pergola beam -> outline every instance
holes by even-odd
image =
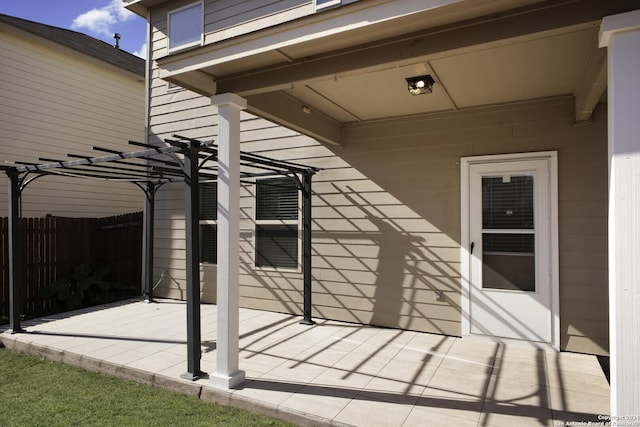
[[[174,135],[180,141],[166,140],[169,146],[156,147],[130,141],[131,145],[143,146],[145,151],[123,152],[94,146],[94,150],[113,153],[107,156],[93,157],[70,154],[75,160],[64,161],[49,159],[51,163],[0,165],[9,178],[9,245],[10,327],[14,333],[21,332],[22,290],[19,199],[27,183],[40,176],[53,175],[131,182],[142,189],[146,198],[144,227],[142,288],[146,301],[153,302],[153,228],[156,190],[166,182],[175,182],[179,177],[185,181],[185,196],[187,284],[187,372],[181,377],[194,381],[203,375],[200,369],[201,351],[199,221],[199,182],[202,177],[226,182],[227,187],[226,204],[231,227],[222,249],[229,261],[237,266],[238,261],[237,238],[231,238],[237,233],[239,185],[243,179],[271,176],[289,176],[295,180],[303,198],[303,224],[304,324],[313,324],[311,313],[311,177],[321,169],[288,161],[273,159],[256,154],[239,152],[239,107],[231,101],[228,113],[228,130],[230,134],[218,160],[218,147],[211,143]],[[237,385],[244,377],[232,357],[227,357],[214,376],[214,381],[227,388]],[[126,162],[136,158],[164,164],[159,166]],[[237,304],[226,312],[231,317],[237,315]],[[219,163],[216,170],[204,165],[211,160]],[[237,329],[222,331],[228,337],[237,335]],[[237,300],[237,282],[231,291]],[[240,172],[240,166],[251,168],[249,172]],[[238,354],[236,342],[230,353]],[[124,164],[128,167],[113,166],[108,163]],[[237,164],[238,170],[228,170],[233,164]],[[184,155],[184,160],[177,158],[178,153]],[[170,161],[158,158],[166,155]],[[219,346],[219,353],[225,346],[229,343]],[[218,341],[226,339],[219,334]],[[27,180],[29,174],[36,176]]]
[[[182,149],[178,147],[171,146],[167,147],[160,147],[156,149],[151,149],[134,152],[130,152],[115,154],[110,156],[86,158],[75,160],[35,165],[28,165],[16,167],[16,169],[19,173],[32,172],[38,172],[53,169],[68,168],[109,162],[126,159],[131,159],[149,157],[160,154],[170,154],[180,152]]]

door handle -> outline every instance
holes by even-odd
[[[472,254],[474,249],[475,243],[473,242],[471,242],[470,249],[470,254]]]

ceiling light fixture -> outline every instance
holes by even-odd
[[[418,95],[432,92],[433,85],[435,82],[431,75],[428,74],[426,75],[406,78],[409,93],[413,95]]]

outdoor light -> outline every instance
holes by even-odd
[[[431,93],[433,85],[435,82],[432,76],[428,74],[428,75],[412,77],[406,78],[409,93],[413,95],[417,95],[427,93]]]

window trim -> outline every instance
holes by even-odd
[[[558,151],[542,151],[507,154],[487,155],[460,157],[460,201],[461,207],[460,264],[460,283],[462,291],[462,296],[460,302],[460,309],[462,332],[462,336],[469,336],[471,329],[470,319],[471,307],[470,293],[471,285],[468,279],[471,275],[470,200],[470,165],[480,163],[502,162],[525,160],[546,160],[549,165],[549,193],[550,213],[549,217],[550,245],[550,295],[551,299],[550,308],[552,319],[551,344],[559,352],[560,344],[559,273],[558,212]]]
[[[318,11],[326,9],[331,7],[338,6],[342,4],[342,0],[330,0],[325,2],[319,5],[317,0],[314,0],[314,3],[315,11]]]
[[[185,88],[179,85],[169,82],[167,82],[167,88],[166,92],[168,93],[172,93],[181,91],[185,90]]]
[[[253,185],[254,194],[253,195],[253,230],[252,234],[253,256],[253,269],[257,271],[302,272],[302,201],[300,195],[300,190],[296,188],[297,196],[297,219],[293,220],[257,220],[258,206],[258,193],[257,188],[260,181],[286,178],[284,177],[272,177],[256,179]],[[259,225],[294,225],[297,232],[297,264],[295,268],[288,267],[256,266],[258,256],[257,251],[257,229]]]
[[[190,48],[203,45],[204,35],[204,4],[202,0],[200,0],[175,9],[173,9],[167,12],[167,49],[168,53],[173,53],[184,50]],[[199,40],[177,46],[171,47],[171,15],[179,12],[186,9],[196,6],[196,5],[200,5],[200,35]]]

